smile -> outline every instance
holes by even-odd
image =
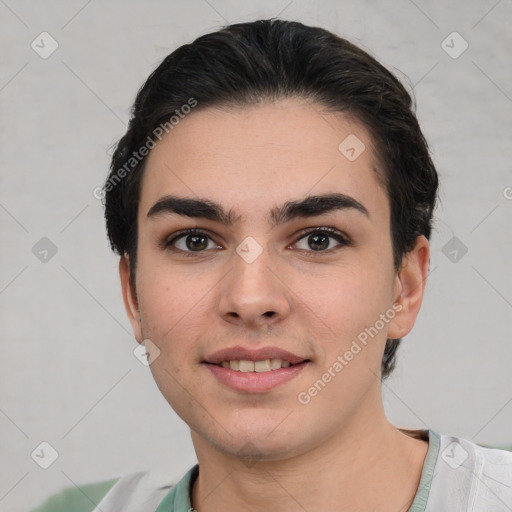
[[[224,368],[229,368],[232,370],[246,373],[249,372],[253,372],[262,373],[292,366],[289,361],[278,359],[267,359],[258,361],[242,360],[238,360],[222,361],[219,365]]]
[[[248,393],[264,393],[269,392],[281,386],[295,378],[307,368],[311,362],[307,360],[294,364],[278,359],[255,361],[237,360],[224,361],[218,364],[204,363],[204,365],[214,377],[216,381],[224,387],[228,388],[237,392]]]

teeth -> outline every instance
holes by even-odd
[[[241,360],[240,359],[239,366],[239,371],[242,372],[254,372],[255,368],[255,364],[253,361]]]
[[[263,372],[270,371],[270,360],[266,359],[268,360],[260,361],[256,361],[254,364],[254,368],[255,372]]]
[[[225,368],[246,373],[249,372],[256,372],[261,373],[282,368],[286,368],[291,366],[291,362],[278,359],[267,359],[259,361],[239,360],[222,361],[221,366]]]
[[[271,359],[270,362],[270,369],[272,370],[280,369],[283,362],[279,359]]]

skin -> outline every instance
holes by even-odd
[[[349,511],[407,511],[417,490],[428,444],[403,433],[387,420],[382,406],[380,366],[386,338],[401,338],[411,331],[422,302],[429,261],[429,242],[421,235],[397,274],[393,268],[389,199],[374,170],[377,164],[370,136],[362,124],[344,114],[329,113],[320,105],[298,97],[244,108],[198,110],[188,115],[150,152],[143,180],[138,215],[138,255],[135,292],[130,285],[128,256],[122,257],[119,265],[124,302],[138,343],[149,338],[161,352],[150,367],[158,387],[171,406],[189,426],[201,470],[193,490],[193,507],[200,512],[277,509],[281,511],[326,510]],[[214,351],[239,344],[253,348],[276,346],[311,360],[310,364],[292,380],[267,393],[251,394],[235,391],[222,385],[201,362]],[[334,192],[349,195],[367,207],[369,218],[353,208],[295,220],[271,229],[266,213],[287,201]],[[214,221],[169,214],[147,218],[148,211],[165,194],[212,199],[241,218],[231,227]],[[308,390],[364,330],[395,304],[402,308],[354,358],[306,405],[299,403],[298,394]],[[181,229],[200,227],[212,237],[202,252],[188,250],[183,237],[174,245],[193,254],[192,258],[158,245]],[[320,253],[299,230],[327,226],[346,234],[353,244],[344,246],[331,237],[328,252]],[[337,148],[349,134],[356,134],[367,149],[352,163]],[[250,235],[264,250],[251,264],[236,254],[237,246]]]

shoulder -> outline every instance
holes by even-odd
[[[79,487],[69,487],[60,492],[49,497],[46,501],[30,512],[92,512],[96,506],[116,483],[120,478],[114,478],[109,480],[83,485]]]
[[[475,487],[475,510],[479,510],[478,506],[488,508],[490,503],[495,503],[495,506],[506,504],[506,511],[512,510],[512,452],[506,450],[481,446],[473,443],[473,447],[475,455],[474,485]]]
[[[39,507],[30,512],[120,512],[154,512],[162,500],[176,489],[175,478],[166,470],[153,469],[124,475],[108,480],[78,487],[71,487],[51,497]],[[183,478],[182,482],[186,483],[191,470]]]
[[[459,495],[459,500],[463,495],[466,508],[460,510],[470,510],[477,512],[492,510],[495,512],[512,510],[512,452],[508,450],[481,446],[467,439],[444,435],[440,435],[439,455],[437,464],[445,492],[454,495]]]

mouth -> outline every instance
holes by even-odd
[[[312,361],[308,358],[299,356],[275,347],[267,347],[256,350],[252,350],[237,346],[216,352],[201,362],[221,384],[235,391],[246,393],[262,393],[267,392],[289,381],[304,371]]]
[[[206,358],[202,363],[212,364],[236,371],[245,372],[265,372],[278,370],[282,368],[287,368],[310,360],[277,347],[267,347],[256,349],[249,349],[242,346],[235,346],[217,351]]]

